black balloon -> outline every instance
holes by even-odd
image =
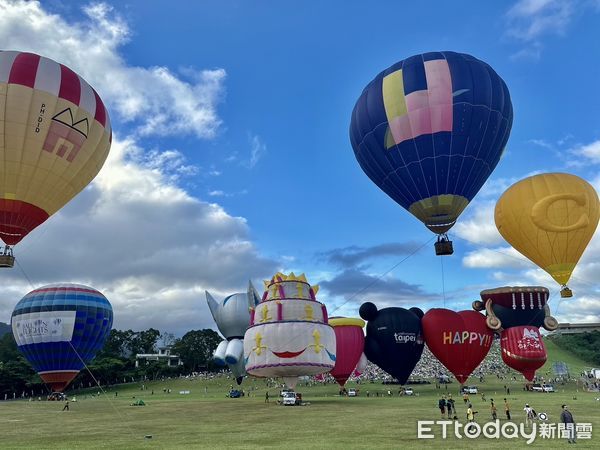
[[[422,334],[421,319],[425,313],[418,308],[405,309],[398,307],[391,307],[380,310],[371,302],[367,302],[360,306],[359,314],[363,319],[368,321],[364,352],[368,360],[375,364],[398,380],[401,384],[405,384],[421,356],[424,346],[424,342]]]

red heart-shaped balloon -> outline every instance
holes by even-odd
[[[451,372],[462,385],[473,371],[483,360],[489,351],[493,341],[494,333],[487,327],[485,317],[478,312],[469,310],[457,312],[447,309],[435,308],[428,311],[422,319],[422,324],[425,341],[430,350],[443,365]]]

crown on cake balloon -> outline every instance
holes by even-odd
[[[278,272],[269,280],[264,280],[265,291],[262,297],[262,302],[271,300],[284,299],[294,299],[311,300],[316,301],[316,295],[319,289],[318,285],[311,286],[308,282],[304,274],[296,275],[292,272],[288,275]]]

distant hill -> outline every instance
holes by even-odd
[[[0,322],[0,337],[9,332],[11,332],[11,326],[8,324]]]
[[[594,331],[584,333],[574,334],[558,335],[552,336],[546,339],[546,345],[549,342],[553,344],[559,349],[568,354],[585,362],[584,366],[592,366],[596,367],[600,366],[600,353],[598,350],[600,347],[600,332]]]

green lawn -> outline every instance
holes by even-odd
[[[71,403],[69,411],[62,412],[63,403],[40,401],[16,401],[0,402],[0,449],[23,448],[104,448],[125,449],[148,448],[344,448],[415,448],[426,445],[430,448],[492,448],[525,447],[524,439],[455,439],[442,440],[440,427],[434,429],[437,439],[417,440],[417,420],[438,420],[437,401],[444,388],[438,390],[435,385],[414,386],[416,397],[397,397],[398,386],[391,386],[394,396],[390,398],[386,393],[388,387],[380,384],[360,384],[360,396],[355,398],[338,397],[336,385],[308,387],[298,385],[297,389],[311,405],[300,407],[283,407],[274,403],[279,389],[270,389],[271,403],[264,404],[266,386],[263,380],[247,379],[242,386],[251,396],[237,399],[224,398],[231,382],[226,377],[215,380],[172,380],[148,383],[144,392],[139,384],[122,385],[96,397],[89,392],[77,394],[77,403]],[[593,425],[592,440],[580,440],[576,448],[600,448],[600,394],[583,393],[576,383],[556,385],[557,393],[535,393],[522,391],[522,382],[510,381],[510,399],[514,422],[523,422],[523,406],[528,401],[538,412],[548,412],[551,423],[558,422],[561,403],[568,403],[577,422],[587,422]],[[483,402],[480,396],[471,396],[479,424],[489,420],[489,398],[496,398],[500,418],[505,422],[502,401],[505,382],[491,377],[482,384],[471,379],[486,395],[488,402]],[[549,344],[550,359],[565,361],[578,370],[586,364]],[[465,405],[457,394],[458,384],[454,382],[447,390],[455,397],[459,421],[465,423]],[[531,446],[537,448],[559,448],[568,445],[560,439],[544,440],[538,438]],[[141,398],[146,402],[146,407],[133,407],[129,404]],[[180,395],[179,390],[190,390],[190,395]],[[162,391],[169,388],[173,391],[169,394]]]

